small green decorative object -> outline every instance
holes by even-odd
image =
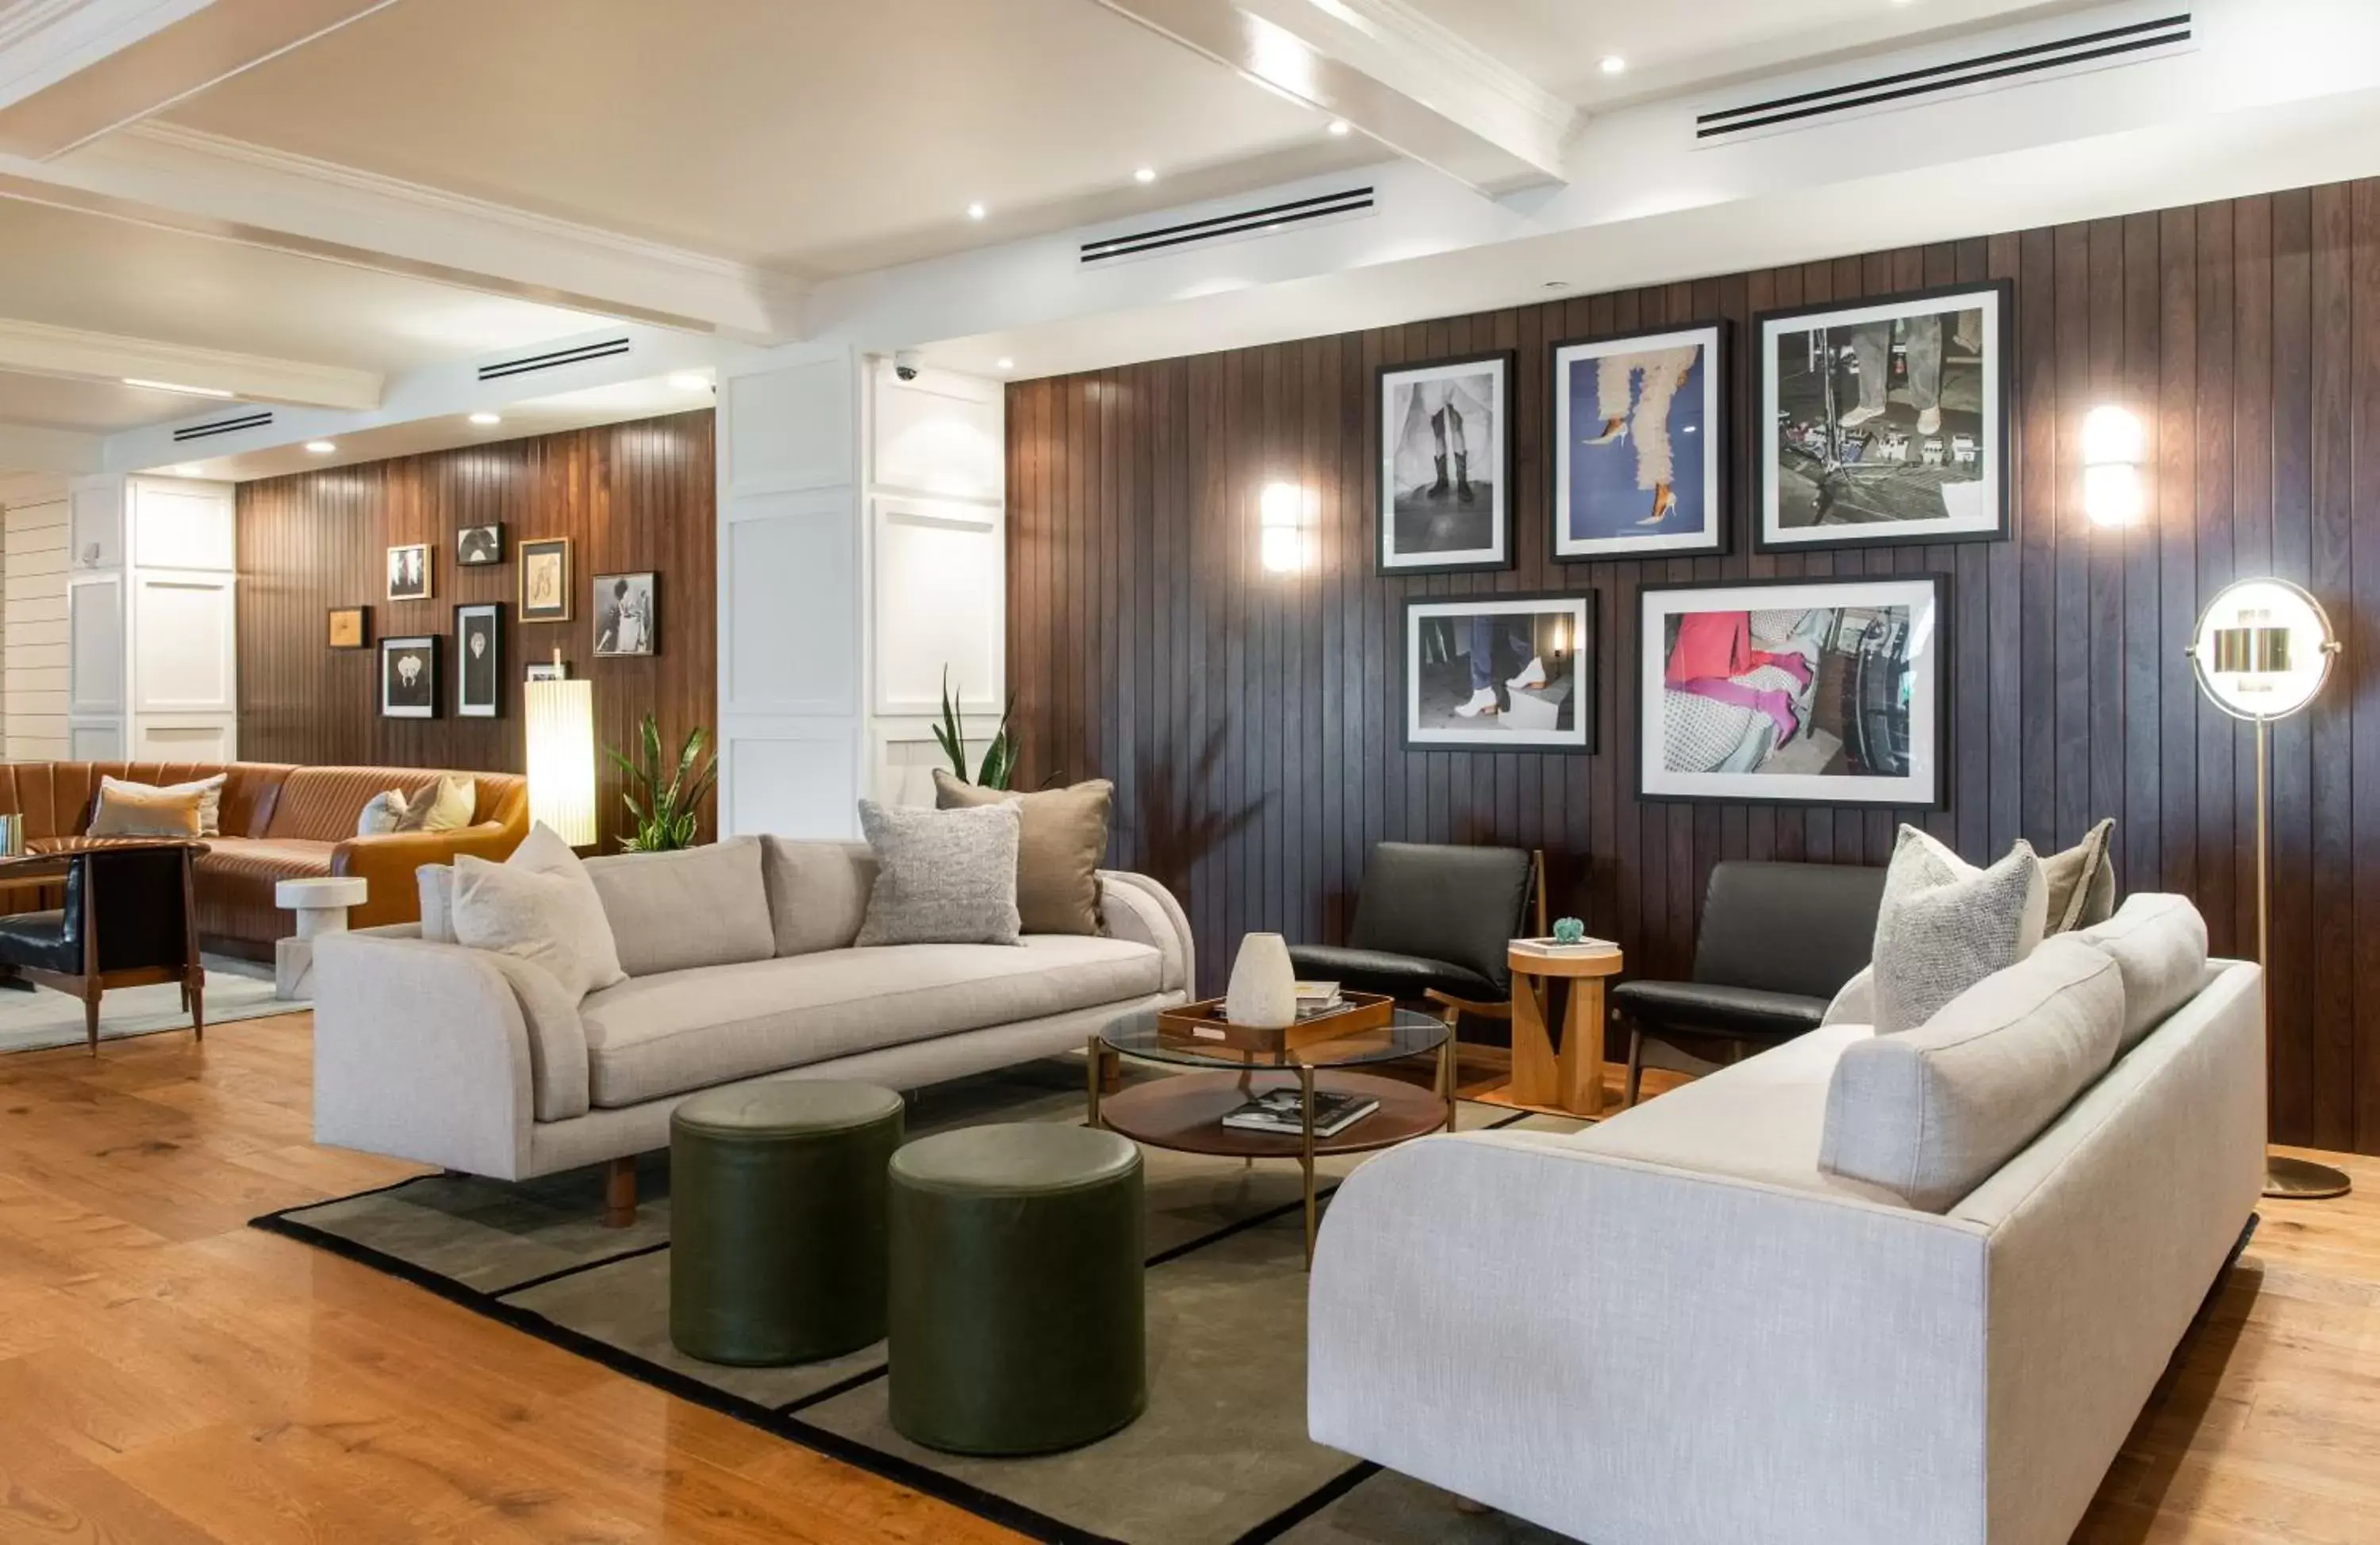
[[[1553,936],[1556,943],[1562,945],[1576,945],[1585,938],[1585,929],[1582,921],[1573,917],[1565,917],[1556,921],[1553,926]]]

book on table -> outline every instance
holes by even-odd
[[[1296,1088],[1281,1088],[1260,1093],[1224,1116],[1222,1125],[1228,1129],[1294,1137],[1303,1133],[1300,1094]],[[1318,1090],[1315,1095],[1314,1131],[1318,1138],[1336,1137],[1378,1109],[1378,1100],[1365,1096]]]

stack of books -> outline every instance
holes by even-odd
[[[1295,984],[1297,1017],[1302,1020],[1326,1013],[1334,1012],[1345,1007],[1345,1002],[1337,982],[1317,982],[1300,981]]]
[[[1270,1090],[1238,1106],[1224,1117],[1221,1124],[1228,1129],[1294,1137],[1303,1134],[1300,1093],[1294,1087]],[[1359,1095],[1318,1091],[1315,1096],[1315,1134],[1318,1140],[1335,1137],[1379,1108],[1378,1100]]]

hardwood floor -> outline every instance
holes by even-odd
[[[78,1049],[0,1056],[0,1542],[543,1541],[985,1541],[1014,1538],[960,1512],[650,1389],[358,1266],[244,1226],[252,1214],[402,1178],[411,1167],[311,1145],[309,1023],[295,1016],[215,1026],[202,1053],[180,1034],[107,1044],[96,1062]],[[2380,1160],[2349,1160],[2362,1189],[2344,1202],[2267,1204],[2265,1227],[2127,1444],[2078,1539],[2088,1545],[2368,1545],[2380,1515]]]

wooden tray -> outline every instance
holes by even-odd
[[[1268,1028],[1234,1024],[1224,1018],[1225,998],[1204,1000],[1160,1012],[1160,1034],[1187,1044],[1275,1055],[1389,1027],[1395,1013],[1395,999],[1390,996],[1342,990],[1343,1008],[1301,1019],[1288,1027]]]

